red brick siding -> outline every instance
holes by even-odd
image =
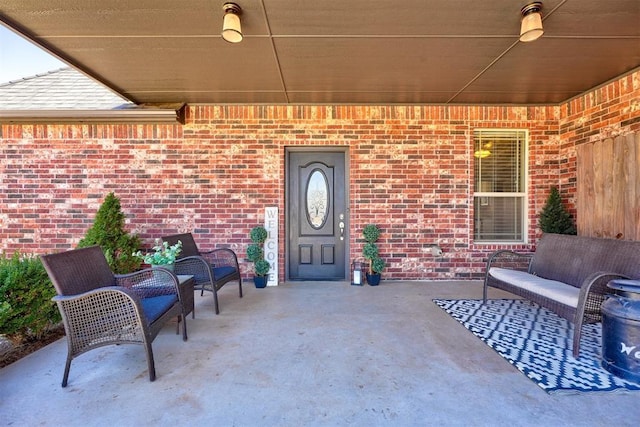
[[[380,251],[389,263],[384,277],[395,279],[481,278],[487,253],[502,247],[473,244],[473,130],[479,128],[513,128],[529,130],[529,245],[508,246],[516,249],[529,250],[537,238],[537,216],[552,185],[561,185],[564,192],[571,195],[575,174],[574,136],[581,133],[569,119],[579,120],[577,113],[568,114],[569,106],[525,107],[410,106],[189,106],[186,125],[3,125],[0,129],[0,179],[4,186],[0,199],[0,250],[39,253],[71,249],[85,233],[106,193],[113,190],[120,198],[131,230],[150,242],[154,236],[192,230],[202,248],[232,247],[243,261],[250,228],[263,221],[264,206],[278,206],[280,215],[280,277],[284,279],[285,221],[285,148],[297,146],[348,146],[351,202],[350,259],[361,255],[362,243],[360,237],[362,226],[373,221],[383,228]],[[629,93],[612,89],[606,92],[618,93],[630,112],[619,114],[620,130],[638,127],[637,86]],[[427,250],[428,244],[439,243],[444,250],[443,258],[434,258]],[[637,81],[637,75],[610,84],[624,86]],[[243,262],[247,276],[249,266]]]

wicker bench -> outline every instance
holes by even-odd
[[[483,292],[483,298],[486,303],[488,287],[499,288],[534,302],[550,310],[573,323],[575,327],[573,339],[573,355],[577,358],[579,354],[581,331],[583,323],[593,323],[601,321],[601,306],[607,292],[606,285],[610,280],[620,278],[640,278],[640,242],[553,234],[544,234],[538,243],[534,253],[518,253],[506,250],[497,251],[490,256],[487,262]]]

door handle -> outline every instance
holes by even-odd
[[[340,240],[344,240],[344,231],[345,223],[342,221],[339,222],[340,234]]]

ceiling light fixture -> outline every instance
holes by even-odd
[[[240,43],[243,39],[243,35],[241,29],[241,23],[239,15],[242,13],[240,6],[234,3],[225,3],[222,7],[224,12],[222,38],[226,41],[232,43]]]
[[[542,24],[542,17],[540,12],[542,8],[542,2],[534,2],[524,6],[521,10],[522,17],[521,24],[520,36],[519,40],[523,42],[528,42],[536,40],[543,35],[544,32]]]

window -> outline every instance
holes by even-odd
[[[526,237],[526,146],[527,132],[522,130],[476,130],[474,134],[474,241],[479,242],[509,242],[520,243],[525,241]]]

